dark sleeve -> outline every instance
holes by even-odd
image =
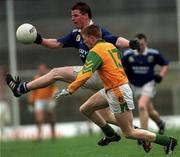
[[[169,61],[164,58],[160,52],[156,55],[156,63],[161,66],[168,65],[169,63]]]
[[[101,28],[102,34],[102,38],[106,41],[111,43],[115,45],[116,42],[118,38],[118,36],[115,36],[113,35],[105,29],[103,28]]]
[[[123,54],[125,52],[121,53],[122,57],[121,55],[121,61],[124,68],[126,68],[128,64],[127,56]]]
[[[63,47],[73,47],[77,48],[77,46],[76,42],[75,37],[72,32],[67,35],[63,37],[57,39],[57,41],[63,44]]]

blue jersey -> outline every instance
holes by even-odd
[[[83,63],[85,62],[89,49],[85,44],[84,45],[83,39],[80,33],[80,30],[78,29],[73,29],[67,36],[57,39],[57,41],[62,43],[63,45],[63,47],[73,47],[78,49],[79,50],[79,54],[81,59]],[[103,28],[101,28],[102,34],[102,38],[106,41],[111,43],[114,44],[116,43],[118,37],[113,35]]]
[[[132,49],[127,50],[123,53],[122,62],[129,80],[129,82],[135,86],[139,86],[140,87],[144,85],[146,83],[154,79],[154,75],[155,65],[159,65],[161,66],[168,65],[169,63],[160,53],[158,50],[147,48],[145,52],[143,54],[139,54],[136,50],[130,50]]]

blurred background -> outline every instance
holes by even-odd
[[[111,33],[130,39],[137,33],[141,32],[146,34],[148,38],[149,46],[150,47],[158,49],[170,62],[170,67],[169,72],[161,84],[157,85],[157,94],[154,100],[153,100],[158,111],[163,115],[180,115],[180,67],[178,63],[180,56],[179,43],[180,15],[179,0],[152,0],[148,1],[142,0],[98,0],[85,0],[90,6],[92,10],[94,22],[108,29]],[[15,45],[9,45],[9,41],[13,40],[15,34],[15,30],[23,23],[29,23],[33,24],[41,35],[45,38],[57,38],[67,34],[74,28],[71,22],[71,14],[70,10],[73,3],[78,1],[70,0],[63,1],[57,0],[50,1],[48,0],[14,0],[12,5],[8,5],[7,0],[0,0],[0,66],[4,68],[7,72],[14,68],[11,66],[9,50],[13,48],[16,49],[15,59],[17,59],[17,73],[24,81],[30,81],[36,73],[37,66],[42,63],[45,63],[50,68],[71,65],[80,65],[82,64],[79,58],[78,50],[69,48],[65,49],[58,49],[54,50],[45,48],[36,44],[26,45],[20,44],[15,40]],[[80,89],[75,95],[70,98],[63,98],[57,106],[57,122],[65,122],[82,121],[86,120],[80,113],[78,107],[91,95],[92,91],[82,92]],[[18,109],[14,107],[12,95],[9,89],[6,89],[5,96],[7,99],[12,117],[11,125],[16,123],[22,125],[34,123],[34,117],[28,110],[27,96],[25,95],[18,99]],[[58,82],[58,86],[65,87],[65,83]],[[8,18],[13,19],[14,16],[14,23],[8,22]],[[134,111],[135,116],[138,116],[137,110]],[[8,32],[8,27],[11,29]]]

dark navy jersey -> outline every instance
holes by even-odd
[[[63,47],[73,47],[78,49],[79,50],[79,54],[83,63],[85,62],[89,49],[85,44],[84,44],[82,36],[81,38],[80,30],[78,29],[73,29],[67,36],[57,39],[57,41],[63,44]],[[107,29],[101,28],[102,34],[102,38],[106,41],[111,43],[114,44],[116,43],[118,37],[113,35],[106,30]]]
[[[154,79],[154,74],[155,66],[158,65],[162,66],[167,65],[170,63],[162,56],[158,50],[147,48],[143,54],[139,54],[136,50],[130,50],[132,49],[127,50],[123,53],[122,62],[129,80],[129,82],[135,86],[139,86],[140,87],[146,83]]]

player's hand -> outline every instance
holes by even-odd
[[[137,49],[137,50],[140,49],[140,44],[138,40],[136,39],[131,39],[129,42],[129,47],[134,50]]]
[[[34,113],[35,110],[34,105],[30,105],[32,104],[28,105],[28,110],[30,113]]]
[[[34,42],[34,43],[39,44],[41,44],[43,40],[40,34],[38,33],[37,32],[37,36]]]
[[[63,88],[65,89],[62,89],[55,93],[54,98],[57,99],[58,99],[62,96],[64,96],[71,95],[71,94],[67,88]]]
[[[160,83],[162,80],[163,79],[162,76],[159,75],[159,74],[155,74],[157,75],[154,75],[154,79],[156,83]]]

